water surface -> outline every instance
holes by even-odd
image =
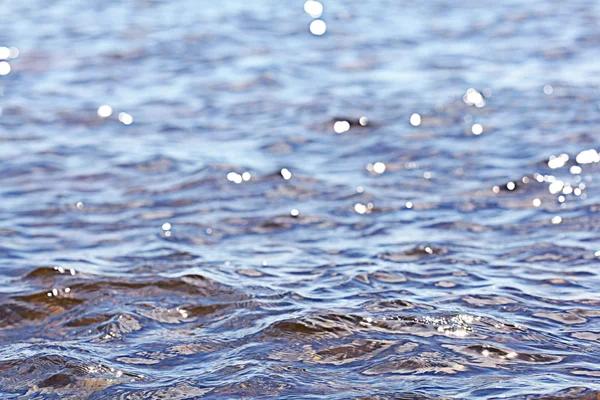
[[[588,2],[465,2],[324,1],[325,35],[311,35],[303,1],[118,1],[32,0],[3,3],[0,45],[19,48],[8,61],[11,72],[0,77],[0,339],[0,398],[64,399],[231,398],[389,399],[396,398],[595,398],[600,390],[599,158],[600,89],[598,5]]]

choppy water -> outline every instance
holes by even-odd
[[[589,2],[466,2],[324,1],[325,35],[311,35],[303,1],[126,1],[27,0],[2,3],[1,45],[19,49],[0,78],[0,235],[0,398],[73,398],[287,398],[338,399],[363,398],[596,398],[600,385],[599,163],[593,149],[599,149],[600,87],[598,6]],[[97,114],[102,104],[113,108],[105,119]]]

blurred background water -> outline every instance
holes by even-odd
[[[3,3],[0,12],[0,111],[0,397],[47,399],[245,398],[378,399],[405,398],[596,398],[600,389],[600,322],[598,125],[600,121],[599,4],[585,1],[425,2],[393,1],[196,1],[136,0],[126,1],[28,0]]]

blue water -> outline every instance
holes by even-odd
[[[323,1],[326,33],[314,36],[303,2],[154,0],[90,2],[71,0],[29,0],[1,4],[0,52],[0,94],[0,397],[41,399],[164,398],[392,399],[403,398],[596,398],[600,392],[599,166],[600,74],[597,57],[600,24],[598,4],[587,2],[466,2]]]

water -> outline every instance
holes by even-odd
[[[599,174],[595,152],[579,153],[598,148],[600,77],[597,61],[598,5],[587,2],[466,2],[323,1],[326,34],[311,35],[303,2],[113,1],[35,0],[3,3],[0,45],[19,48],[19,56],[8,60],[12,71],[1,77],[0,158],[0,262],[0,398],[124,398],[309,398],[314,399],[387,398],[597,398],[600,374]],[[113,108],[108,118],[97,115],[102,104]]]

